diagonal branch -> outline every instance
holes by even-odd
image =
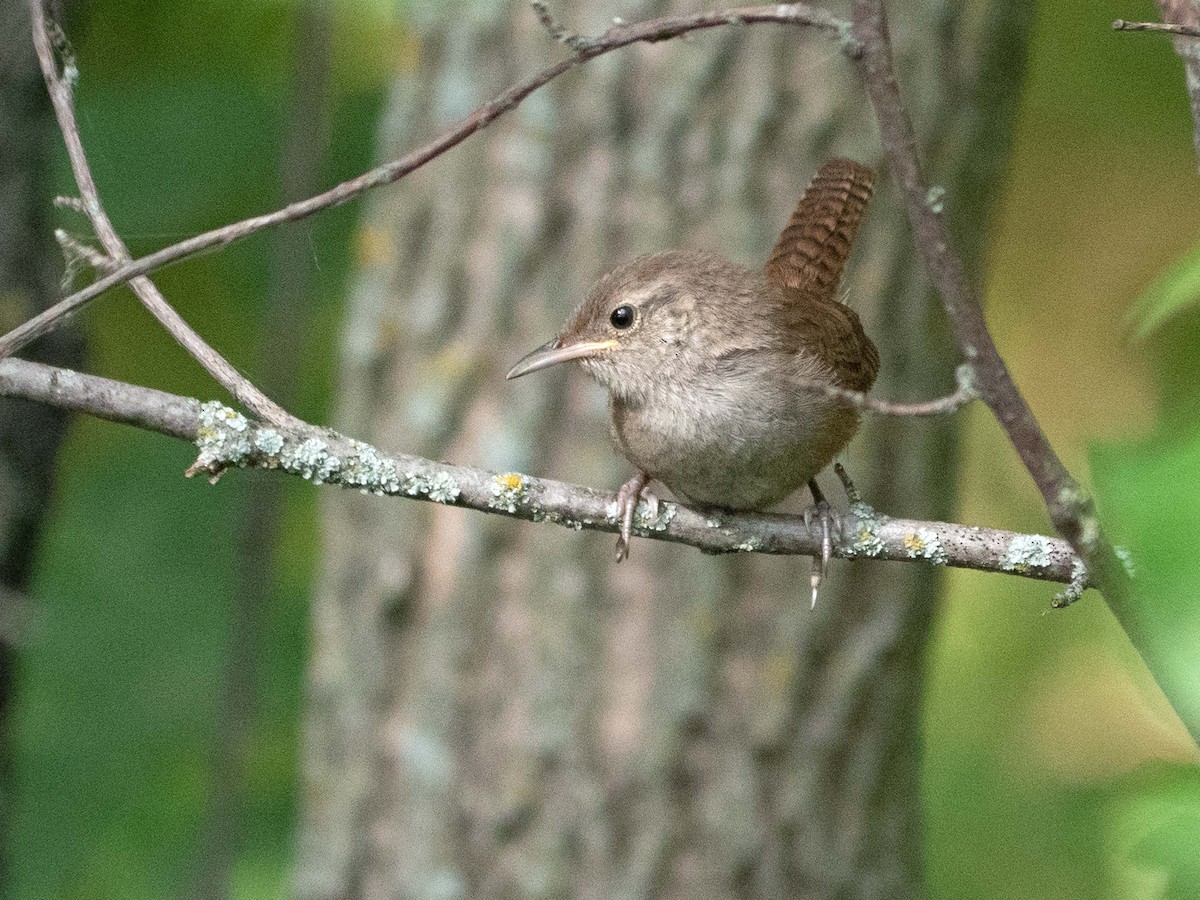
[[[990,335],[979,299],[967,278],[943,222],[939,192],[932,191],[921,170],[914,128],[898,89],[882,0],[853,0],[853,33],[863,48],[859,59],[881,131],[883,148],[903,195],[919,252],[942,301],[957,342],[973,371],[977,394],[996,417],[1039,490],[1055,529],[1067,540],[1086,565],[1092,585],[1100,589],[1114,615],[1153,673],[1162,676],[1162,668],[1155,665],[1154,639],[1131,594],[1128,571],[1103,532],[1092,500],[1061,462],[1013,380]],[[1159,685],[1177,711],[1187,709],[1186,695],[1190,685],[1159,676]],[[1195,739],[1200,740],[1200,721],[1184,721]]]
[[[532,93],[581,64],[618,49],[640,42],[651,43],[679,37],[693,31],[744,24],[775,24],[813,27],[845,38],[849,24],[827,12],[804,3],[739,8],[659,18],[637,23],[617,23],[600,36],[592,38],[574,37],[574,54],[503,91],[446,129],[430,143],[312,197],[289,204],[273,212],[248,218],[195,236],[132,261],[125,254],[118,267],[0,338],[0,360],[51,330],[103,292],[165,266],[236,242],[266,228],[296,221],[341,204],[376,187],[394,183],[454,147],[515,108]],[[70,88],[65,88],[66,109],[70,112]],[[28,0],[38,11],[34,14],[41,16],[39,0]],[[54,81],[62,85],[51,63]]]
[[[1096,551],[1099,530],[1093,505],[1059,459],[1007,369],[988,330],[979,298],[970,284],[941,217],[941,201],[921,171],[915,133],[896,80],[882,0],[855,0],[853,5],[854,33],[863,49],[860,62],[880,127],[883,147],[901,191],[914,231],[914,239],[932,280],[941,297],[954,334],[972,372],[975,390],[996,416],[1043,497],[1053,524],[1086,558]]]
[[[53,28],[58,41],[53,41],[42,0],[29,0],[32,19],[33,41],[47,87],[66,146],[73,174],[79,188],[82,205],[108,258],[115,264],[128,263],[132,258],[103,207],[82,142],[75,115],[72,82],[77,74],[60,32]],[[267,420],[277,424],[290,424],[298,421],[263,394],[194,331],[168,302],[148,278],[140,276],[129,281],[130,287],[148,310],[206,371],[243,404]],[[63,71],[59,70],[55,57],[55,42],[63,54]]]
[[[254,422],[221,405],[17,359],[0,360],[0,396],[19,397],[93,415],[198,444],[201,453],[188,474],[204,473],[216,480],[228,468],[255,467],[278,470],[319,483],[335,484],[377,494],[429,501],[536,522],[548,522],[580,530],[618,532],[617,497],[613,493],[515,473],[494,473],[402,454],[388,455],[367,444],[303,422],[287,427],[273,427]],[[856,501],[833,545],[838,557],[914,562],[1011,574],[1068,585],[1063,595],[1074,599],[1088,586],[1085,568],[1066,542],[1052,538],[948,523],[891,519]],[[643,503],[635,520],[635,533],[643,537],[690,545],[708,553],[757,552],[779,555],[821,555],[821,534],[810,530],[801,515],[716,513],[661,502],[658,516],[649,520]]]

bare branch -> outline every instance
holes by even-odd
[[[1100,529],[1092,503],[1059,459],[1011,377],[988,330],[981,305],[954,250],[941,216],[942,201],[931,202],[932,193],[920,167],[915,133],[896,80],[882,0],[855,0],[853,7],[854,33],[863,47],[861,64],[879,124],[884,150],[904,198],[920,253],[932,280],[939,293],[957,342],[974,372],[974,387],[999,421],[1043,497],[1052,522],[1086,559],[1095,551]]]
[[[1136,31],[1166,33],[1178,36],[1183,36],[1195,38],[1200,38],[1200,28],[1193,26],[1180,24],[1149,22],[1133,22],[1117,18],[1112,24],[1113,30],[1124,31]]]
[[[616,23],[600,37],[581,39],[586,45],[575,54],[508,88],[442,132],[437,138],[422,147],[312,197],[288,205],[273,212],[248,218],[190,238],[133,261],[122,260],[119,268],[0,337],[0,360],[51,330],[102,292],[172,263],[236,242],[257,232],[283,223],[296,221],[341,204],[373,188],[399,181],[517,107],[525,98],[559,76],[592,59],[635,43],[667,40],[694,31],[740,24],[775,24],[814,27],[845,39],[850,24],[827,12],[804,3],[739,8],[660,18],[637,23]]]
[[[51,404],[193,442],[201,452],[188,473],[205,473],[216,479],[229,468],[250,467],[276,469],[319,483],[337,484],[373,493],[436,502],[536,522],[550,522],[579,530],[618,531],[616,494],[515,473],[494,473],[400,454],[388,455],[367,444],[312,425],[274,427],[253,422],[222,405],[16,359],[0,361],[0,396],[18,397]],[[837,557],[926,562],[931,564],[1019,575],[1046,581],[1086,586],[1085,570],[1067,543],[1053,538],[948,523],[890,519],[860,502],[854,502],[832,549]],[[800,515],[708,513],[666,501],[654,519],[647,519],[645,504],[640,505],[634,531],[642,537],[686,544],[711,553],[742,552],[815,556],[821,554],[821,534],[810,530]]]
[[[111,271],[116,265],[111,258],[87,244],[75,238],[63,229],[55,229],[54,236],[62,249],[67,261],[65,280],[72,277],[81,263],[103,272]]]
[[[128,263],[132,258],[104,209],[87,159],[75,117],[72,81],[77,77],[73,59],[60,32],[48,23],[42,0],[29,0],[32,19],[33,41],[47,87],[66,146],[73,174],[80,191],[81,204],[109,258],[116,264]],[[297,421],[258,390],[213,348],[200,337],[171,306],[148,278],[141,276],[130,281],[130,287],[155,318],[209,373],[237,399],[266,419],[277,424],[293,423]],[[55,44],[63,56],[61,73],[55,57]]]

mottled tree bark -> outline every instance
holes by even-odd
[[[713,558],[635,540],[632,562],[614,567],[610,539],[345,494],[325,499],[325,569],[316,601],[297,892],[300,897],[907,897],[921,894],[918,778],[921,671],[936,591],[920,567],[842,566],[815,613],[807,608],[807,567],[793,559]],[[360,236],[361,266],[345,321],[338,427],[390,448],[615,487],[630,473],[608,446],[602,392],[567,370],[505,384],[505,366],[551,334],[600,272],[636,253],[684,245],[717,249],[738,261],[761,265],[811,173],[838,152],[878,165],[878,141],[855,70],[828,43],[796,29],[743,27],[603,58],[531,98],[514,114],[369,204]],[[381,155],[397,155],[558,49],[523,4],[473,3],[418,15],[381,129]],[[896,27],[901,74],[939,175],[957,187],[971,160],[992,192],[1011,116],[978,116],[973,106],[996,33],[953,1],[909,3]],[[885,354],[883,396],[922,398],[953,387],[953,367],[886,173],[845,283]],[[907,423],[868,430],[852,462],[874,505],[899,515],[944,511],[952,496],[950,428]],[[553,8],[571,30],[599,32],[615,11],[630,20],[669,11],[666,1],[612,11],[564,1]],[[995,3],[989,15],[1021,49],[1029,16],[1016,1]],[[1010,110],[1020,54],[990,73]],[[972,193],[962,230],[980,235],[988,204]]]
[[[50,150],[54,122],[29,35],[28,9],[24,0],[0,0],[0,91],[0,333],[46,308],[56,296],[57,253],[48,216]],[[41,404],[0,398],[0,894],[4,893],[8,872],[7,835],[11,791],[8,719],[14,692],[16,646],[27,610],[25,594],[31,576],[36,545],[52,494],[56,455],[67,423],[65,411]],[[31,346],[24,358],[78,368],[82,353],[76,331],[59,331]]]

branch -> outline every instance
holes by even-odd
[[[114,264],[126,264],[132,259],[103,207],[82,142],[75,116],[72,84],[78,73],[61,34],[55,27],[53,42],[42,0],[29,0],[32,22],[33,43],[66,147],[83,208],[108,256]],[[279,425],[297,421],[259,391],[213,348],[200,337],[171,306],[148,278],[141,276],[130,281],[130,287],[148,310],[206,371],[243,404],[268,420]],[[63,72],[59,71],[54,48],[56,43],[63,57]]]
[[[0,394],[51,404],[196,443],[201,452],[187,474],[205,473],[214,481],[230,468],[253,467],[278,470],[319,483],[336,484],[372,493],[434,502],[536,522],[548,522],[579,530],[618,532],[617,494],[515,473],[500,474],[401,454],[388,455],[365,443],[304,423],[291,427],[275,427],[251,421],[222,405],[16,359],[0,361]],[[1088,585],[1085,568],[1064,540],[949,523],[891,519],[856,501],[832,545],[836,557],[915,562],[1011,574],[1069,585],[1060,597],[1075,599]],[[656,518],[648,519],[645,503],[639,506],[634,532],[642,537],[689,545],[708,553],[757,552],[780,555],[821,555],[821,534],[810,531],[801,515],[706,513],[673,502],[663,502]]]
[[[859,60],[880,127],[883,148],[903,196],[914,232],[914,239],[931,278],[940,295],[957,342],[974,373],[974,387],[996,417],[1042,495],[1053,526],[1069,542],[1087,569],[1090,584],[1103,592],[1110,609],[1181,718],[1189,707],[1191,685],[1170,677],[1158,663],[1152,627],[1131,595],[1128,570],[1103,532],[1092,499],[1072,477],[1059,459],[1012,379],[990,335],[979,299],[970,285],[941,218],[941,201],[938,191],[932,192],[921,171],[913,125],[900,95],[893,64],[882,0],[853,0],[853,33],[863,49]],[[1200,720],[1183,721],[1194,739],[1200,741]],[[1179,4],[1179,0],[1159,0],[1161,5]],[[1078,595],[1068,591],[1063,604]]]
[[[112,287],[128,282],[138,286],[140,276],[172,263],[236,242],[264,229],[305,218],[321,210],[337,206],[373,188],[395,182],[443,154],[518,106],[524,99],[559,76],[590,60],[635,43],[652,43],[711,28],[766,23],[813,27],[839,36],[846,44],[850,24],[827,12],[804,3],[748,7],[659,18],[638,23],[616,23],[602,35],[594,38],[573,37],[573,55],[508,88],[446,129],[430,143],[308,199],[297,201],[273,212],[248,218],[195,236],[133,261],[123,257],[118,268],[0,337],[0,360],[50,331],[91,300]],[[29,0],[37,15],[41,21],[40,0]]]
[[[1054,526],[1086,560],[1095,554],[1101,541],[1099,526],[1093,504],[1059,459],[1003,362],[987,327],[982,307],[967,277],[941,216],[942,204],[939,191],[931,189],[920,168],[915,133],[896,80],[882,0],[855,0],[853,7],[853,33],[863,47],[860,63],[880,127],[883,148],[902,194],[914,232],[914,238],[933,283],[939,294],[957,342],[973,370],[975,390],[995,415],[1041,493]]]
[[[967,403],[978,398],[978,394],[973,384],[973,371],[969,365],[960,365],[957,372],[958,387],[954,393],[931,400],[912,402],[894,402],[877,398],[867,393],[852,390],[816,381],[803,380],[796,383],[800,389],[824,395],[870,413],[900,417],[928,417],[945,415],[956,411]]]
[[[1193,26],[1181,24],[1149,22],[1133,22],[1117,18],[1112,24],[1113,29],[1120,31],[1169,33],[1173,35],[1200,38],[1200,28]]]

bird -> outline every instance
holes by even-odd
[[[874,187],[874,173],[869,167],[844,157],[827,161],[812,179],[762,269],[750,269],[707,251],[681,249],[640,256],[603,275],[553,339],[520,359],[505,375],[509,380],[571,360],[608,391],[612,441],[637,470],[618,492],[617,562],[628,558],[634,513],[640,498],[656,513],[658,499],[646,489],[652,480],[666,486],[676,497],[704,510],[745,512],[768,510],[806,484],[814,497],[804,521],[820,521],[824,536],[822,558],[813,568],[813,602],[830,557],[830,528],[840,524],[814,479],[857,433],[859,408],[813,384],[864,393],[873,387],[881,362],[856,313],[839,297],[842,274]]]

